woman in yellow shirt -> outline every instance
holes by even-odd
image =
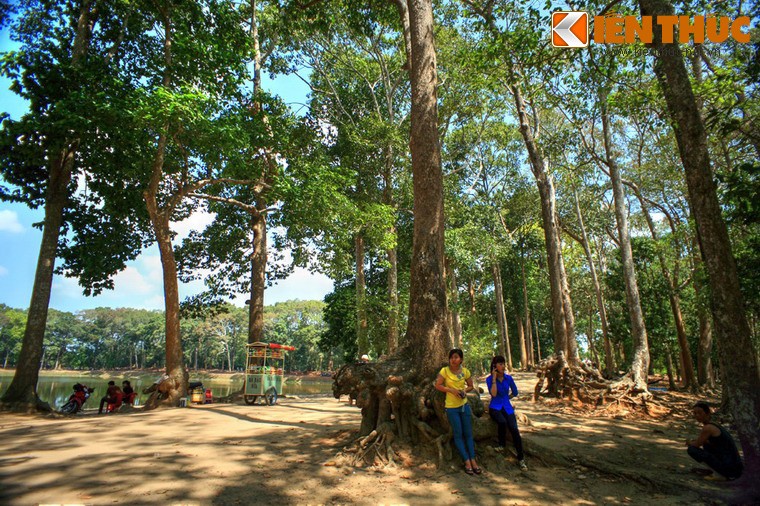
[[[462,349],[452,349],[449,353],[449,365],[440,370],[435,383],[435,389],[446,393],[445,406],[448,420],[453,432],[454,443],[464,462],[466,474],[481,474],[482,472],[475,459],[475,449],[472,431],[472,413],[466,398],[466,393],[474,389],[470,371],[462,366],[463,354]]]

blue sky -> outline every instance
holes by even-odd
[[[0,298],[0,302],[12,307],[25,309],[29,304],[41,237],[41,231],[32,225],[43,220],[43,210],[31,210],[24,205],[0,202]],[[54,277],[50,307],[67,312],[98,307],[127,307],[149,309],[163,309],[163,294],[160,262],[157,246],[144,250],[140,256],[115,277],[115,289],[94,297],[85,297],[75,279],[58,276]],[[324,275],[312,274],[303,269],[297,269],[290,277],[265,290],[265,305],[292,299],[310,300],[322,298],[333,289],[333,282]],[[307,85],[293,76],[270,80],[265,78],[264,86],[274,90],[296,110],[306,101]],[[0,112],[6,112],[16,119],[26,112],[26,103],[8,90],[10,81],[0,76]],[[210,220],[210,215],[195,215],[182,222],[174,224],[174,230],[179,233],[176,244],[193,230],[202,229]],[[202,280],[180,286],[180,298],[197,293],[203,289]],[[13,49],[17,46],[9,38],[8,28],[0,30],[0,52]],[[240,296],[233,302],[237,305],[242,305],[248,296]]]

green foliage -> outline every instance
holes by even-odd
[[[160,368],[164,367],[164,312],[121,308],[97,308],[73,313],[50,310],[44,341],[42,368],[89,369]],[[185,360],[190,369],[203,369],[242,370],[245,365],[245,345],[247,341],[248,318],[247,309],[225,304],[220,310],[201,315],[183,318],[181,322]],[[288,355],[286,366],[288,372],[326,369],[331,360],[340,358],[320,349],[320,338],[326,327],[322,320],[323,303],[318,301],[289,301],[265,307],[265,339],[270,342],[292,345],[297,349]],[[5,367],[14,367],[19,352],[26,319],[25,312],[0,304],[0,363]]]

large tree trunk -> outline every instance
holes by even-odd
[[[437,117],[437,75],[432,6],[431,0],[408,0],[411,41],[411,88],[412,92],[410,148],[412,161],[414,200],[414,221],[412,257],[410,279],[410,303],[407,333],[408,351],[416,358],[419,369],[417,373],[429,378],[446,358],[445,343],[448,335],[446,290],[444,276],[444,234],[443,181]]]
[[[251,213],[252,248],[251,261],[251,279],[249,307],[248,344],[264,340],[264,296],[266,285],[266,271],[268,258],[267,251],[267,236],[266,216],[263,212]],[[256,209],[262,210],[257,200]]]
[[[266,187],[253,199],[253,208],[245,208],[251,216],[252,247],[251,264],[251,279],[249,307],[248,344],[264,340],[264,298],[266,286],[266,273],[268,260],[267,241],[267,204]],[[260,114],[262,109],[258,94],[261,90],[261,77],[262,57],[259,38],[256,0],[250,0],[251,15],[250,34],[253,45],[253,64],[252,81],[254,100],[252,106],[254,114]],[[267,180],[268,172],[274,164],[270,150],[265,148],[264,155],[266,166],[262,179]],[[265,115],[263,121],[267,134],[272,139],[273,133]]]
[[[45,214],[42,239],[38,259],[30,305],[22,345],[13,378],[1,401],[11,409],[26,411],[50,411],[50,406],[39,399],[36,388],[43,354],[43,344],[53,277],[56,254],[60,231],[63,220],[63,211],[69,197],[68,185],[70,181],[74,160],[74,151],[64,150],[50,165],[50,173],[46,195]]]
[[[612,142],[605,94],[601,94],[599,102],[601,111],[605,152],[613,190],[615,212],[620,246],[623,263],[626,299],[631,326],[631,333],[634,345],[633,360],[631,366],[631,376],[635,392],[647,392],[647,377],[649,366],[649,354],[648,341],[637,283],[628,227],[626,206],[622,180],[616,158],[612,150]]]
[[[606,310],[604,300],[602,289],[598,279],[597,273],[586,230],[579,202],[578,196],[576,191],[575,195],[576,211],[581,232],[582,243],[586,256],[589,267],[596,298],[597,306],[600,317],[604,348],[605,358],[605,365],[604,369],[605,377],[609,378],[616,373],[616,366],[612,346],[610,341]]]
[[[680,48],[677,44],[665,48],[659,26],[655,21],[655,66],[668,107],[685,172],[690,206],[695,220],[702,253],[709,278],[711,306],[718,350],[724,364],[731,364],[731,371],[725,374],[727,391],[731,399],[731,407],[744,454],[745,470],[741,483],[752,487],[751,497],[741,498],[745,502],[757,501],[760,497],[760,485],[756,477],[760,475],[760,371],[747,320],[736,267],[726,226],[723,220],[711,169],[707,143],[707,137],[686,70]],[[640,0],[641,15],[672,15],[672,7],[663,0]]]
[[[69,199],[69,188],[79,141],[75,139],[66,139],[56,148],[57,152],[50,161],[45,201],[45,212],[42,237],[25,331],[14,376],[1,401],[5,408],[23,411],[50,411],[50,406],[38,398],[37,387],[54,270],[55,259],[61,227],[63,223],[63,213]],[[85,0],[81,4],[72,51],[71,65],[74,69],[80,66],[89,50],[92,31],[95,21],[92,9],[93,0]]]

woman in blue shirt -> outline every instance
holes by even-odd
[[[521,437],[518,428],[515,413],[509,398],[518,397],[518,391],[512,376],[505,374],[506,365],[504,356],[497,356],[492,359],[491,366],[491,373],[486,379],[487,388],[491,396],[489,408],[489,414],[498,426],[498,435],[499,445],[502,450],[506,445],[506,431],[509,430],[514,445],[517,452],[517,458],[522,471],[528,470],[524,458],[524,454]]]

